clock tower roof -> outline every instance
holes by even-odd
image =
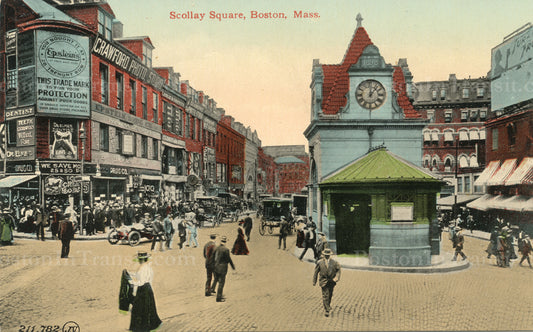
[[[345,54],[342,63],[338,65],[323,65],[324,79],[323,91],[324,101],[322,108],[324,114],[336,114],[339,110],[341,108],[345,106],[347,101],[346,95],[349,90],[349,76],[348,71],[351,65],[356,63],[366,47],[373,44],[366,31],[362,26],[357,27]]]
[[[407,89],[405,77],[403,70],[400,66],[395,66],[393,74],[393,86],[394,90],[397,94],[397,100],[398,104],[403,111],[405,118],[408,119],[421,118],[422,116],[414,108],[411,102],[408,97],[407,93]]]

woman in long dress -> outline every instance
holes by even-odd
[[[0,217],[0,241],[2,245],[12,245],[13,235],[14,223],[13,218],[9,215],[9,211],[5,210],[7,211],[2,211],[2,215]]]
[[[130,274],[131,278],[130,282],[133,286],[133,293],[134,297],[131,312],[130,331],[152,331],[158,328],[162,323],[157,313],[154,295],[151,285],[153,281],[153,270],[151,265],[148,261],[150,256],[147,252],[141,252],[137,254],[137,259],[140,265],[136,272]]]
[[[233,246],[232,250],[232,254],[237,255],[248,255],[249,251],[247,247],[243,228],[242,227],[238,227],[238,234]]]

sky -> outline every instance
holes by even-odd
[[[504,37],[533,20],[533,0],[442,0],[438,1],[418,0],[365,0],[263,0],[156,0],[108,0],[117,18],[124,26],[124,37],[149,36],[154,46],[153,66],[172,66],[195,90],[204,92],[237,121],[257,132],[263,146],[278,145],[308,145],[303,133],[309,124],[311,96],[310,86],[313,59],[319,59],[321,64],[337,64],[341,62],[357,25],[356,16],[361,13],[363,26],[387,63],[396,65],[399,58],[406,58],[415,81],[447,80],[453,72],[458,79],[484,77],[490,70],[491,49],[502,43]],[[209,18],[211,12],[218,14],[242,13],[246,19],[225,19]],[[252,10],[261,13],[284,13],[287,18],[251,18]],[[312,18],[294,18],[294,11],[319,14]],[[186,14],[205,14],[203,20],[180,18]]]

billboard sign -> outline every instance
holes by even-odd
[[[491,100],[493,110],[500,110],[506,107],[526,101],[533,98],[533,83],[529,78],[531,70],[533,69],[533,32],[533,26],[527,25],[523,30],[507,39],[501,44],[492,49],[491,58]]]
[[[37,112],[43,114],[78,116],[88,117],[90,113],[90,66],[89,41],[88,37],[47,31],[37,31],[36,65],[37,81]]]

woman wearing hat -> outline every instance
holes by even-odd
[[[154,275],[151,263],[148,262],[150,254],[143,252],[138,252],[136,259],[139,263],[139,266],[136,272],[129,273],[131,280],[130,282],[133,286],[133,295],[134,297],[132,305],[130,325],[129,330],[134,331],[150,331],[156,329],[162,324],[157,312],[154,295],[151,284],[152,284]]]
[[[2,245],[10,245],[12,244],[13,236],[12,236],[15,225],[13,219],[10,215],[10,210],[8,209],[4,209],[0,217],[0,241]]]

